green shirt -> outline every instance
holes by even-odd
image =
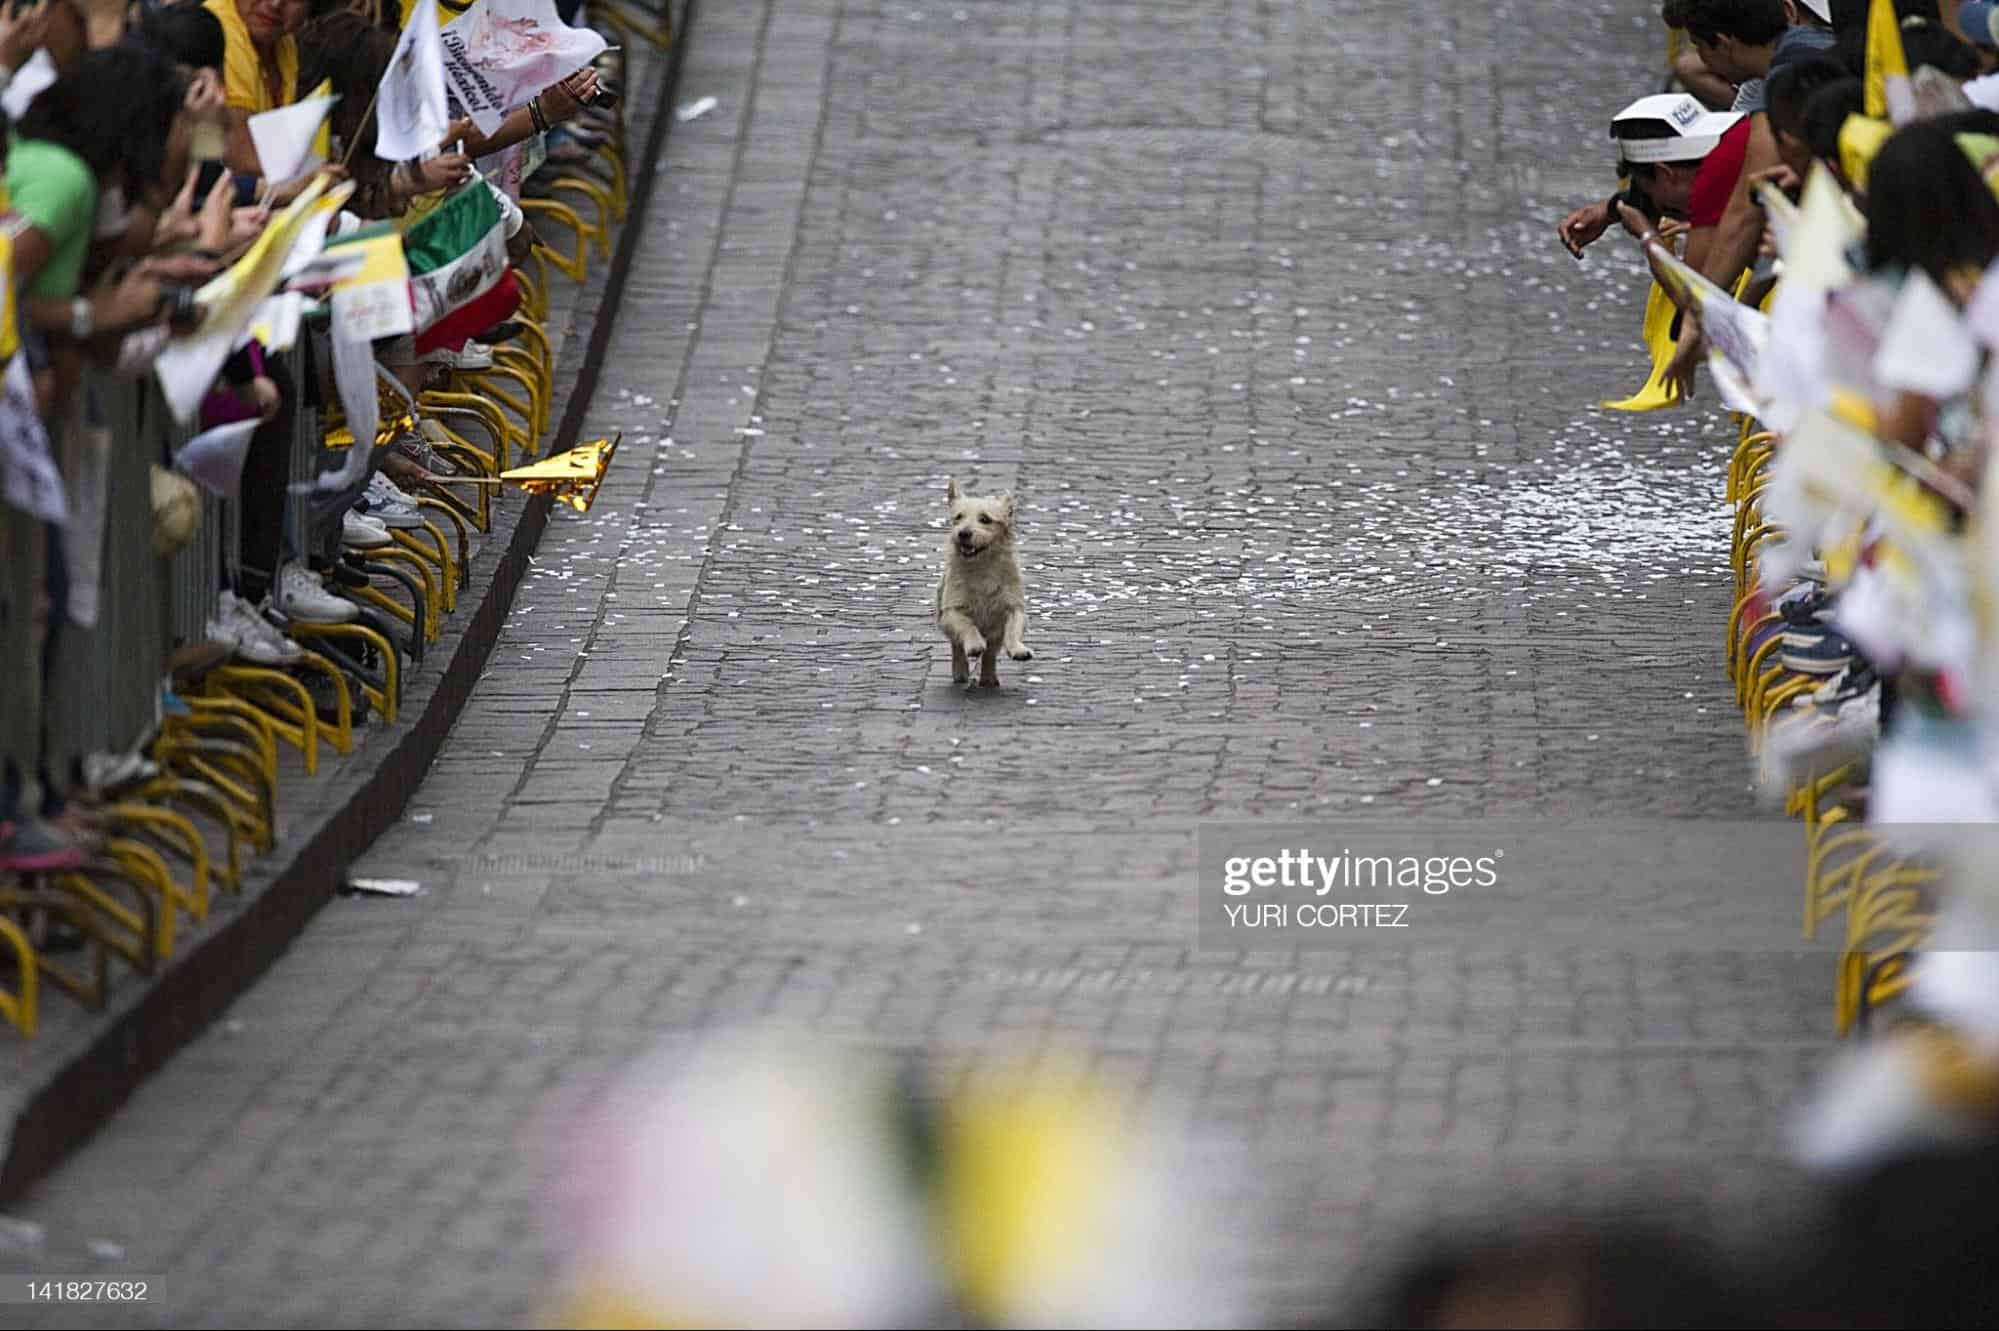
[[[49,240],[52,253],[24,294],[32,298],[67,299],[77,294],[93,235],[98,196],[97,182],[87,165],[70,150],[50,141],[16,138],[11,143],[5,180],[12,209]]]

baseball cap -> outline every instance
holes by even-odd
[[[1640,98],[1613,117],[1610,136],[1619,140],[1621,157],[1627,162],[1665,162],[1698,161],[1712,151],[1725,133],[1744,117],[1738,112],[1712,112],[1692,95],[1665,93]]]

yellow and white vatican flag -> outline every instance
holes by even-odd
[[[1753,392],[1759,362],[1768,339],[1768,316],[1740,302],[1671,253],[1667,247],[1655,242],[1649,248],[1661,284],[1671,288],[1680,305],[1697,307],[1710,351],[1710,369],[1716,369],[1716,382],[1727,406],[1732,410],[1763,417],[1765,406]]]
[[[410,274],[401,235],[392,225],[379,224],[329,243],[321,258],[340,264],[331,295],[332,316],[336,324],[353,336],[369,340],[408,334],[415,329],[409,284]]]
[[[1894,0],[1871,0],[1866,33],[1865,60],[1865,112],[1870,117],[1887,120],[1897,127],[1910,122],[1916,115],[1915,95],[1900,34],[1900,28]]]
[[[278,213],[237,262],[218,274],[196,292],[196,302],[203,313],[200,325],[189,335],[172,339],[156,358],[153,366],[173,416],[184,425],[193,420],[202,400],[233,349],[256,322],[266,300],[277,289],[284,267],[324,198],[334,196],[336,209],[355,189],[351,181],[329,188],[324,177],[314,179],[293,203]]]
[[[1777,238],[1785,283],[1827,290],[1845,286],[1857,275],[1846,253],[1864,234],[1864,220],[1855,212],[1829,171],[1815,164],[1806,181],[1792,224],[1779,230]]]

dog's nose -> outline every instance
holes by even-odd
[[[960,529],[957,533],[957,540],[960,545],[969,546],[973,544],[974,536],[970,529]]]

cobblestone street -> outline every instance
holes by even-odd
[[[626,433],[596,508],[554,517],[483,679],[405,819],[354,871],[422,881],[420,898],[334,900],[273,970],[13,1213],[45,1225],[53,1261],[107,1238],[167,1293],[138,1315],[164,1325],[520,1325],[546,1313],[551,1271],[539,1203],[565,1104],[665,1036],[768,1015],[891,1049],[975,1050],[990,1041],[1079,1046],[1244,1151],[1223,1206],[1244,1218],[1229,1266],[1269,1316],[1297,1316],[1355,1292],[1425,1226],[1517,1206],[1690,1204],[1716,1225],[1739,1225],[1791,1197],[1783,1128],[1829,1046],[1832,961],[1822,953],[1526,951],[1461,932],[1393,948],[1229,954],[1196,947],[1195,825],[1210,820],[1754,818],[1759,813],[1721,655],[1730,597],[1721,474],[1733,433],[1717,407],[1625,417],[1595,407],[1640,383],[1638,258],[1615,236],[1578,264],[1555,243],[1553,221],[1610,186],[1609,113],[1658,82],[1657,2],[1501,3],[1461,17],[1387,0],[702,0],[678,97],[718,106],[673,128],[586,435]],[[1018,496],[1033,662],[1002,661],[999,691],[958,690],[931,615],[950,479]],[[1666,862],[1641,890],[1721,931],[1770,904],[1732,881],[1683,881]]]

